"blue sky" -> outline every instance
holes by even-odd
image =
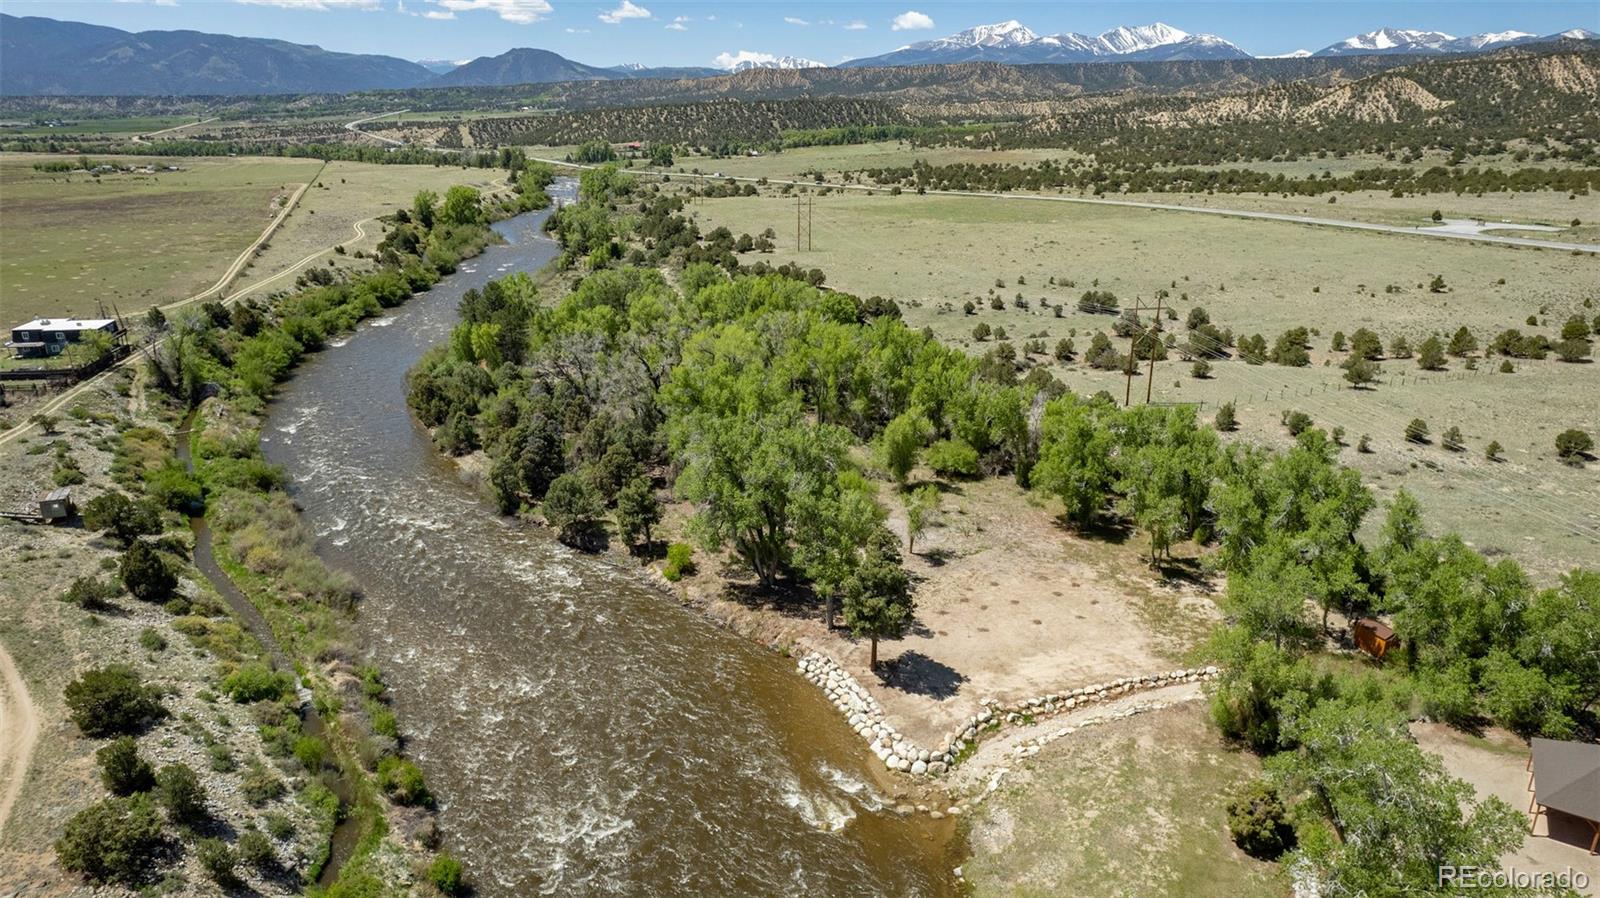
[[[1579,26],[1600,31],[1600,3],[1590,0],[1563,2],[1344,2],[974,2],[671,2],[667,0],[614,0],[602,4],[564,0],[0,0],[3,12],[104,24],[129,30],[184,29],[283,39],[348,52],[382,53],[407,58],[468,59],[517,47],[543,47],[588,64],[713,65],[742,53],[801,56],[829,63],[886,52],[911,42],[946,35],[975,25],[1015,18],[1040,34],[1075,31],[1093,35],[1117,25],[1161,21],[1186,31],[1215,33],[1256,54],[1282,53],[1301,48],[1315,50],[1350,35],[1384,26],[1437,30],[1457,35],[1513,29],[1544,34]]]

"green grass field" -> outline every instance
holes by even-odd
[[[57,158],[6,153],[0,160],[0,299],[6,319],[93,314],[101,301],[128,314],[183,298],[209,287],[270,222],[281,204],[322,166],[317,160],[204,158],[164,159],[137,157],[103,160],[180,165],[182,171],[153,174],[107,174],[97,178],[81,172],[57,173],[34,171],[33,163]]]
[[[27,122],[12,122],[0,123],[0,138],[13,137],[38,137],[95,135],[116,136],[144,135],[198,121],[195,116],[146,116],[134,117],[79,119],[68,120],[57,126],[48,126]]]
[[[1554,337],[1568,314],[1600,315],[1600,261],[1589,255],[1146,210],[1009,200],[834,193],[815,198],[812,251],[795,253],[795,200],[777,196],[706,200],[690,207],[703,231],[725,224],[736,234],[776,230],[777,253],[745,257],[822,268],[830,285],[862,296],[879,295],[898,300],[907,320],[975,353],[988,349],[971,336],[976,322],[1004,328],[1014,345],[1037,336],[1050,348],[1067,336],[1083,351],[1095,330],[1110,331],[1112,317],[1076,311],[1075,300],[1088,288],[1110,289],[1127,305],[1167,289],[1181,319],[1196,305],[1240,336],[1261,332],[1270,341],[1291,326],[1312,328],[1313,366],[1304,369],[1220,361],[1209,379],[1196,379],[1177,357],[1158,366],[1152,397],[1157,402],[1203,402],[1206,418],[1225,400],[1238,403],[1241,438],[1272,445],[1288,442],[1279,414],[1302,409],[1326,429],[1342,425],[1352,446],[1362,433],[1372,436],[1372,454],[1345,450],[1345,461],[1361,469],[1382,497],[1404,486],[1420,496],[1435,529],[1456,528],[1482,549],[1512,553],[1544,579],[1600,555],[1600,482],[1594,467],[1572,469],[1555,460],[1553,435],[1572,426],[1600,432],[1600,364],[1518,361],[1516,374],[1497,374],[1498,358],[1472,373],[1452,358],[1448,372],[1421,372],[1410,359],[1383,362],[1383,381],[1373,390],[1349,390],[1328,347],[1333,331],[1368,327],[1386,340],[1403,334],[1413,345],[1430,334],[1470,326],[1482,342],[1507,327]],[[1076,391],[1125,393],[1122,376],[1037,356]],[[1405,443],[1401,434],[1414,416],[1426,419],[1436,437],[1432,447]],[[1468,451],[1446,452],[1436,438],[1452,424],[1463,429]],[[1503,444],[1506,460],[1490,464],[1481,453],[1491,439]],[[1437,294],[1423,286],[1438,273],[1450,288]],[[978,311],[967,316],[961,306],[970,299]],[[1030,307],[1014,305],[1020,292]],[[996,295],[1005,308],[989,308]]]

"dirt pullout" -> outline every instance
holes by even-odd
[[[28,691],[9,653],[0,644],[0,833],[4,832],[6,824],[26,777],[38,734],[38,718]]]
[[[1482,738],[1473,737],[1439,723],[1416,723],[1411,726],[1411,732],[1421,747],[1439,757],[1450,774],[1471,784],[1481,799],[1496,795],[1520,811],[1528,811],[1531,796],[1527,789],[1529,776],[1526,768],[1530,751],[1527,743],[1510,732],[1497,728],[1488,729]],[[1541,816],[1522,846],[1502,858],[1503,867],[1525,871],[1545,871],[1558,873],[1568,870],[1587,873],[1591,883],[1600,883],[1600,857],[1587,852],[1594,832],[1584,821],[1556,812],[1548,816]]]
[[[1215,588],[1203,580],[1165,581],[1148,567],[1137,540],[1080,537],[1063,528],[1049,504],[1037,504],[1011,480],[994,478],[950,487],[943,497],[938,519],[903,558],[915,584],[918,620],[904,639],[879,643],[880,670],[869,671],[870,645],[842,628],[824,630],[820,605],[808,596],[756,597],[715,558],[703,558],[700,572],[686,583],[689,601],[729,627],[799,656],[814,649],[836,660],[879,701],[893,727],[921,745],[936,745],[991,698],[1004,703],[1123,678],[1179,668],[1217,615],[1209,593]],[[904,509],[894,488],[885,485],[880,500],[890,511],[889,527],[904,534]],[[692,509],[674,505],[662,532],[672,532]]]

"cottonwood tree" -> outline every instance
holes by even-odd
[[[931,426],[919,411],[912,410],[898,415],[885,426],[881,439],[884,464],[897,483],[903,487],[920,451],[931,433]]]
[[[691,531],[710,549],[730,545],[757,577],[762,589],[770,589],[790,558],[793,536],[792,516],[797,500],[831,479],[843,464],[848,435],[835,426],[811,426],[776,417],[761,418],[693,416],[684,423],[684,467],[677,481],[677,492],[686,500],[702,504],[691,523]]]
[[[1066,518],[1080,528],[1088,527],[1105,505],[1115,473],[1110,461],[1114,440],[1108,429],[1097,424],[1095,407],[1074,397],[1066,396],[1048,403],[1041,420],[1039,460],[1031,472],[1031,481],[1034,488],[1063,500]]]
[[[1429,894],[1437,890],[1441,865],[1494,867],[1505,853],[1522,844],[1524,816],[1495,796],[1476,802],[1472,785],[1447,775],[1441,762],[1418,747],[1406,731],[1402,715],[1375,701],[1340,698],[1321,702],[1289,722],[1287,735],[1301,747],[1271,758],[1268,768],[1282,789],[1313,794],[1327,826],[1303,828],[1300,854],[1328,895]]]

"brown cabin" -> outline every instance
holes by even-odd
[[[1382,660],[1388,651],[1398,645],[1399,641],[1392,628],[1373,618],[1359,618],[1353,625],[1355,641],[1359,648],[1375,658]]]

